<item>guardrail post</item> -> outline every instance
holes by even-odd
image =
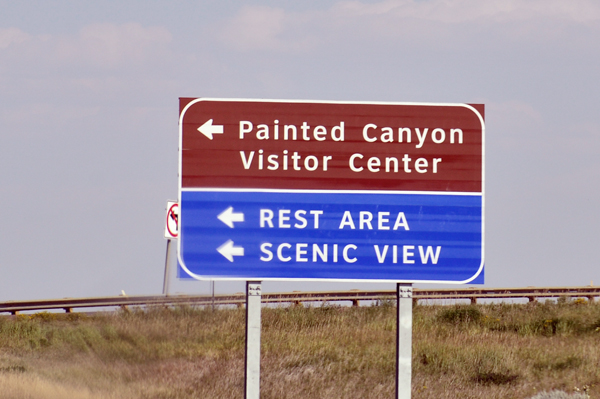
[[[396,377],[396,399],[411,399],[412,370],[412,319],[413,291],[412,284],[397,283],[397,342]]]
[[[245,399],[260,399],[260,364],[261,322],[261,281],[246,281],[246,343],[245,366]]]

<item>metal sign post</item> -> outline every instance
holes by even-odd
[[[397,283],[397,338],[396,342],[397,346],[396,373],[396,399],[411,399],[412,357],[412,295],[413,291],[412,284],[407,284]]]
[[[260,373],[261,319],[261,281],[246,281],[246,341],[245,364],[245,399],[259,399],[260,395]]]
[[[214,313],[215,307],[215,281],[213,280],[210,281],[211,285],[211,289],[212,303],[212,310]]]
[[[171,239],[168,239],[167,242],[166,250],[165,267],[163,285],[163,295],[168,295],[169,285],[169,276],[170,272],[169,267],[169,263],[171,244]]]

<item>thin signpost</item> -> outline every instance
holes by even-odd
[[[169,262],[171,246],[171,239],[167,239],[166,249],[165,264],[164,276],[163,283],[163,292],[162,290],[163,295],[168,295],[169,291],[169,275],[170,273]]]
[[[410,399],[411,395],[412,355],[412,308],[413,304],[412,297],[412,284],[406,284],[398,283],[396,288],[397,294],[397,320],[396,331],[397,335],[396,340],[396,399]]]
[[[397,398],[410,398],[412,327],[412,283],[483,283],[484,253],[484,106],[474,104],[379,103],[273,100],[183,98],[180,102],[179,222],[178,261],[184,272],[199,280],[243,280],[247,285],[246,398],[258,398],[260,359],[260,281],[388,282],[397,284],[398,317],[397,324]]]
[[[211,287],[212,305],[212,310],[214,313],[215,307],[215,282],[216,281],[212,280],[210,282]]]
[[[261,335],[261,281],[246,281],[246,339],[245,362],[245,399],[259,399],[260,395],[260,357]]]

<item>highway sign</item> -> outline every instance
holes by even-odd
[[[200,279],[382,281],[467,283],[482,273],[484,260],[484,167],[484,130],[483,105],[200,99],[182,98],[180,102],[180,220],[179,259],[181,266],[190,276]]]

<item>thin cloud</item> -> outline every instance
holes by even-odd
[[[139,63],[151,58],[167,44],[172,40],[171,34],[165,29],[161,27],[144,27],[137,23],[128,23],[123,25],[107,24],[95,24],[83,27],[77,36],[57,38],[55,42],[55,58],[62,63],[75,63],[83,61],[98,67],[109,68],[115,68],[128,63]]]
[[[9,28],[7,29],[0,29],[0,49],[5,49],[14,44],[18,44],[22,43],[27,40],[28,40],[29,36],[24,32],[19,29],[15,28]]]
[[[78,65],[85,65],[99,68],[112,69],[132,64],[139,64],[160,56],[172,39],[171,33],[163,27],[145,27],[138,23],[114,24],[105,23],[84,26],[76,35],[32,35],[15,28],[0,30],[0,49],[11,49],[10,53],[0,53],[0,57],[4,62],[18,65],[20,61],[28,60],[47,65],[72,67]]]
[[[532,0],[528,1],[512,0],[479,1],[475,0],[426,0],[422,1],[408,0],[387,0],[376,3],[365,3],[357,1],[341,2],[328,11],[330,16],[329,20],[334,20],[349,33],[357,32],[356,37],[365,36],[371,40],[375,38],[397,40],[403,42],[416,41],[420,43],[426,42],[448,48],[461,47],[461,42],[483,36],[489,39],[519,43],[552,41],[556,45],[573,45],[562,37],[574,27],[597,31],[600,18],[600,3],[589,0],[576,0],[569,2],[557,0]]]
[[[230,47],[243,52],[256,51],[281,51],[285,52],[296,51],[304,51],[313,47],[316,42],[316,37],[310,33],[302,32],[302,27],[313,24],[315,19],[318,20],[323,16],[318,13],[311,12],[307,13],[301,13],[287,12],[283,9],[263,6],[244,6],[236,15],[229,19],[219,28],[221,41]]]
[[[590,0],[576,0],[568,2],[557,0],[535,0],[531,1],[513,0],[480,1],[476,0],[427,0],[423,1],[407,0],[387,0],[376,3],[365,3],[358,1],[344,1],[337,3],[333,9],[359,16],[371,16],[391,14],[403,18],[412,18],[449,23],[458,23],[484,20],[497,22],[520,21],[530,19],[548,18],[548,17],[576,22],[594,22],[600,20],[600,4]]]
[[[273,49],[277,49],[283,46],[280,36],[284,29],[285,11],[281,9],[266,7],[254,7],[248,6],[241,9],[239,13],[230,20],[226,25],[224,30],[223,39],[232,46],[240,50]]]
[[[257,51],[287,52],[292,51],[307,51],[320,46],[342,46],[359,41],[390,40],[395,43],[420,44],[427,43],[447,48],[461,46],[461,41],[475,39],[482,35],[490,38],[509,41],[513,43],[550,41],[560,45],[572,45],[572,41],[563,39],[564,33],[573,27],[597,30],[600,19],[600,3],[589,0],[576,0],[568,2],[557,0],[499,0],[489,1],[467,0],[387,0],[378,2],[341,1],[326,9],[299,12],[264,6],[248,6],[241,8],[237,14],[215,25],[223,42],[231,48],[242,52]],[[457,36],[463,39],[457,42]]]

